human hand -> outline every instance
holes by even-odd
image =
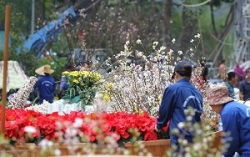
[[[155,126],[155,130],[156,132],[160,132],[161,130],[162,129],[158,129],[156,124]]]

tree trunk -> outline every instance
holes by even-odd
[[[44,23],[46,19],[45,14],[45,8],[46,10],[45,5],[45,0],[40,0],[36,1],[36,10],[37,10],[36,14],[40,16],[36,16],[36,17],[40,17],[40,24],[43,24]]]
[[[234,6],[231,6],[231,8],[227,16],[227,18],[225,22],[224,27],[217,37],[218,38],[220,42],[217,43],[215,50],[217,53],[214,59],[214,66],[217,67],[219,66],[220,62],[224,59],[223,56],[223,52],[222,54],[223,50],[224,42],[225,38],[230,31],[231,28],[233,24],[234,18]]]
[[[195,34],[199,33],[196,31],[198,30],[197,23],[198,23],[197,12],[185,7],[183,9],[182,16],[182,20],[183,28],[182,33],[180,37],[180,49],[183,53],[183,55],[190,57],[190,56],[192,52],[189,51],[191,47],[190,48],[190,43],[191,39],[194,39]]]
[[[172,41],[171,36],[171,29],[170,31],[171,25],[171,12],[172,4],[172,0],[166,0],[164,1],[163,10],[164,10],[163,13],[163,36],[164,40],[163,38],[165,44],[168,50],[169,48],[170,50],[171,39]]]

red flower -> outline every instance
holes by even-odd
[[[97,136],[99,132],[97,129],[101,130],[103,137],[113,134],[116,140],[128,139],[134,134],[130,132],[131,129],[138,130],[138,134],[143,136],[143,140],[156,140],[158,137],[154,130],[156,121],[156,117],[151,117],[146,111],[141,114],[132,114],[123,112],[109,113],[104,112],[100,113],[94,113],[87,115],[84,113],[79,111],[77,112],[71,112],[70,114],[60,115],[55,112],[51,114],[44,115],[40,113],[33,111],[27,111],[22,109],[18,109],[12,110],[6,109],[6,122],[5,133],[6,137],[12,137],[21,138],[25,135],[23,130],[25,126],[34,126],[39,131],[32,136],[36,137],[40,136],[50,139],[57,138],[56,133],[58,130],[56,123],[58,122],[72,124],[74,123],[76,118],[81,119],[84,121],[82,125],[79,129],[86,136],[88,136],[90,141],[93,142],[97,140]],[[64,125],[61,131],[65,132],[67,125]],[[163,130],[167,130],[169,126],[169,122],[165,128]]]

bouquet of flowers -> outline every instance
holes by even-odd
[[[82,109],[84,110],[85,106],[87,105],[91,105],[94,99],[97,88],[100,82],[101,76],[100,74],[96,72],[86,71],[74,71],[70,72],[66,71],[64,73],[63,71],[63,76],[67,78],[68,88],[66,91],[64,99],[65,98],[66,98],[70,99],[70,103],[74,103],[81,102]]]

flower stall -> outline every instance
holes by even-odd
[[[104,77],[95,72],[85,71],[62,72],[69,86],[65,92],[63,99],[56,101],[52,104],[45,102],[40,105],[33,105],[24,109],[24,101],[32,89],[32,85],[37,80],[31,76],[17,94],[13,96],[13,101],[7,104],[6,115],[5,138],[11,139],[0,148],[7,148],[7,153],[14,154],[9,143],[13,145],[17,151],[32,153],[39,155],[46,153],[50,155],[73,155],[96,154],[123,154],[163,156],[173,148],[170,149],[169,132],[168,125],[159,133],[155,132],[155,125],[162,94],[165,88],[172,83],[171,78],[173,67],[170,63],[172,62],[172,51],[165,52],[166,47],[159,47],[157,42],[153,42],[153,49],[156,54],[153,58],[148,58],[140,51],[135,51],[137,57],[144,60],[142,65],[130,64],[127,63],[126,58],[131,55],[132,51],[128,41],[124,46],[125,50],[118,54],[118,62],[120,64]],[[191,131],[195,136],[193,145],[186,145],[184,140],[182,147],[187,148],[191,151],[195,151],[199,145],[206,145],[206,147],[202,147],[201,152],[217,155],[221,152],[221,132],[212,132],[217,130],[218,117],[214,114],[206,103],[204,103],[203,125],[193,125],[188,121],[181,127],[186,127],[187,131]],[[96,107],[94,111],[87,112],[88,106]]]

